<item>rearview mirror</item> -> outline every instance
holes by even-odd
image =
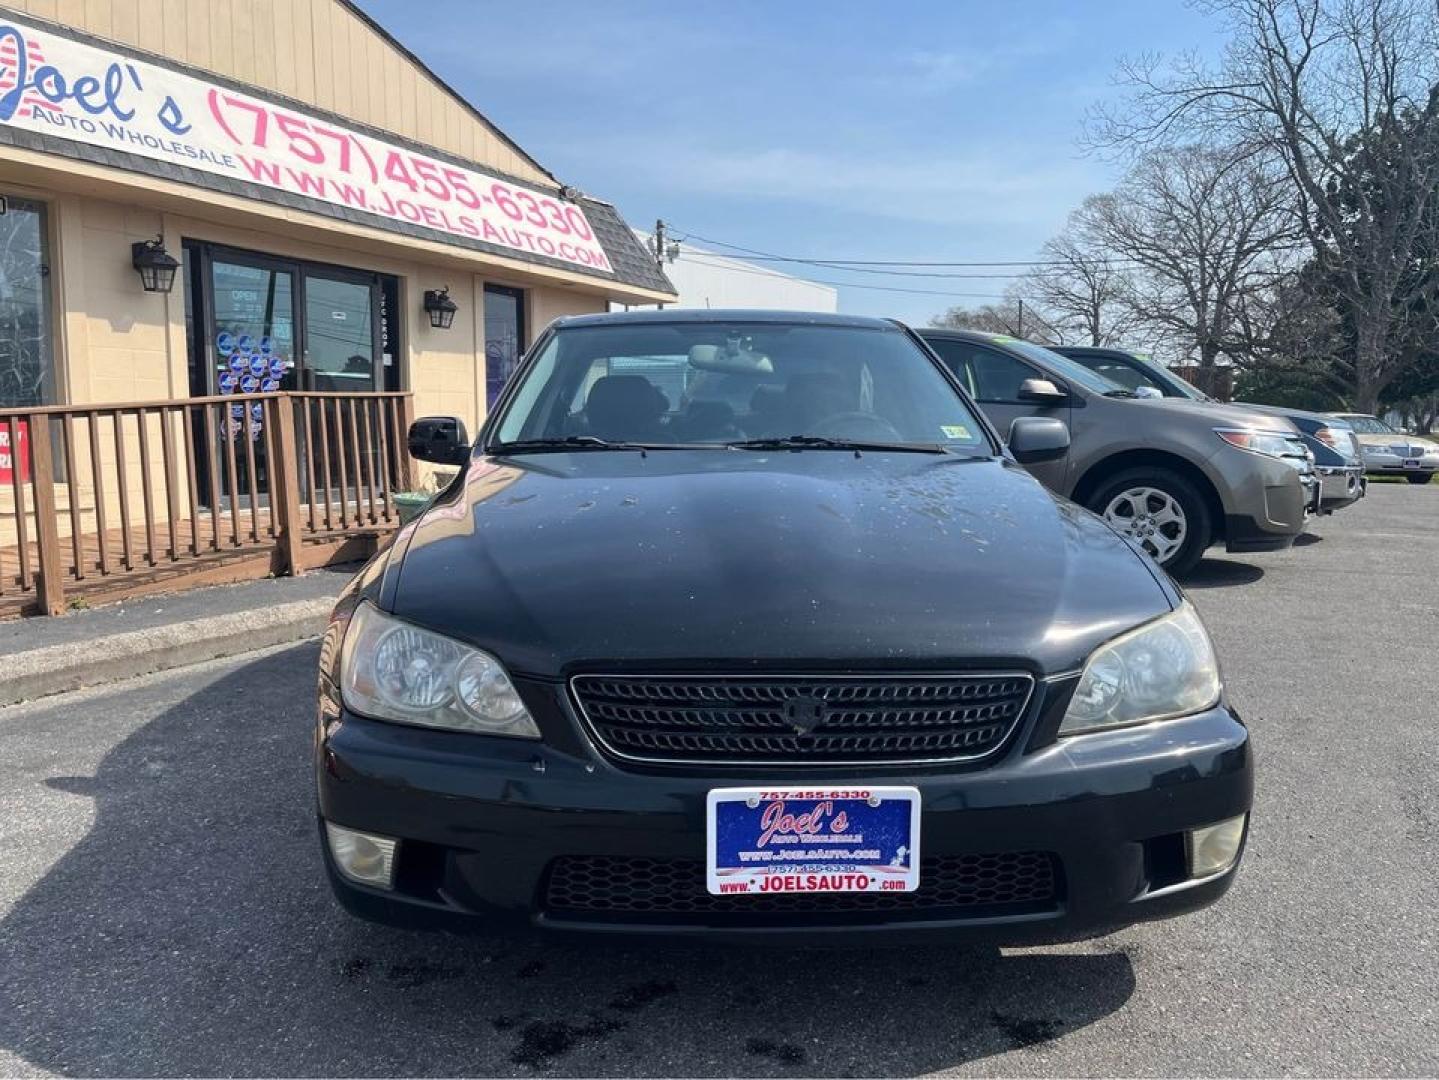
[[[464,465],[470,457],[470,442],[463,420],[454,416],[431,416],[417,419],[410,426],[407,439],[409,453],[418,460],[444,465]]]
[[[1056,404],[1066,400],[1067,395],[1048,379],[1036,378],[1027,378],[1019,386],[1018,397],[1024,401],[1048,404]]]
[[[1009,430],[1008,449],[1021,464],[1030,464],[1054,460],[1064,456],[1070,447],[1070,436],[1066,425],[1057,419],[1037,417],[1021,417],[1014,420]]]

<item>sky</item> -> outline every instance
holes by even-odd
[[[719,242],[781,255],[825,259],[992,261],[1031,259],[1085,196],[1111,186],[1122,166],[1085,154],[1078,143],[1087,109],[1121,93],[1112,78],[1120,56],[1192,49],[1211,56],[1223,45],[1215,23],[1180,0],[921,0],[891,3],[679,3],[452,0],[359,0],[367,12],[560,180],[617,205],[630,225],[648,230],[662,217],[678,238],[731,255]],[[980,305],[1004,292],[1005,278],[931,278],[862,274],[769,264],[810,279],[838,282],[841,311],[898,317],[920,325],[954,304]]]

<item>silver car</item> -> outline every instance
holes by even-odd
[[[1235,407],[1141,393],[1119,385],[1072,360],[1023,340],[962,330],[924,329],[916,331],[956,376],[1002,433],[1020,416],[1052,416],[1067,424],[1072,438],[1068,455],[1030,468],[1050,488],[1091,509],[1136,542],[1170,573],[1181,574],[1191,569],[1211,544],[1222,542],[1231,553],[1288,548],[1318,506],[1320,491],[1311,456],[1294,425],[1284,418]]]
[[[1361,447],[1366,472],[1372,475],[1403,475],[1412,484],[1427,484],[1439,469],[1439,444],[1432,440],[1410,435],[1396,430],[1375,416],[1355,413],[1338,413],[1334,416],[1348,422],[1353,429]]]

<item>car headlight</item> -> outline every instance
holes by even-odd
[[[341,692],[346,708],[365,716],[423,726],[525,738],[539,738],[538,729],[498,659],[485,652],[382,613],[366,601],[356,607],[345,636],[341,659]]]
[[[1216,428],[1215,433],[1225,442],[1240,449],[1282,460],[1301,471],[1307,471],[1313,459],[1312,454],[1298,437],[1287,433],[1246,429]]]
[[[1058,732],[1063,736],[1187,715],[1211,707],[1219,700],[1221,684],[1217,661],[1208,636],[1193,607],[1186,602],[1173,612],[1103,644],[1089,657]]]

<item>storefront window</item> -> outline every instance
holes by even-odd
[[[185,246],[187,265],[186,323],[190,341],[191,391],[198,395],[231,395],[281,390],[357,394],[398,387],[399,367],[393,352],[398,340],[394,297],[398,283],[385,275],[224,248],[190,240]],[[329,447],[309,444],[320,434],[297,432],[297,451],[308,465],[300,472],[305,483],[327,457],[337,474],[342,449],[369,455],[368,475],[383,476],[376,444],[351,427],[363,413],[331,403],[325,434]],[[196,446],[202,474],[209,460],[222,461],[225,439],[252,441],[256,471],[263,487],[268,465],[261,404],[233,402],[217,434],[218,447]],[[340,477],[331,475],[329,489],[336,490]],[[358,484],[359,476],[346,476],[346,485]],[[242,474],[236,491],[246,490]],[[247,454],[238,465],[243,475]]]
[[[5,212],[0,215],[0,407],[24,407],[54,403],[52,335],[49,288],[49,269],[43,204],[15,198],[6,198]]]
[[[509,377],[517,367],[525,347],[523,311],[524,293],[520,290],[487,285],[484,291],[484,313],[487,407],[493,406]]]

